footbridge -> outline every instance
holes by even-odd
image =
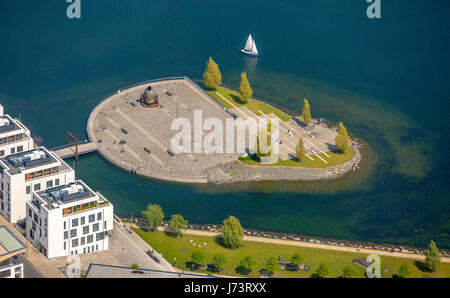
[[[81,142],[76,138],[69,132],[67,132],[67,144],[62,146],[51,148],[51,150],[55,152],[56,155],[63,159],[74,157],[78,159],[79,154],[80,155],[86,154],[98,151],[98,146],[93,142],[89,140],[85,140]],[[71,144],[70,141],[72,139],[76,142],[73,144]]]

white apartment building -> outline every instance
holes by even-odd
[[[13,118],[8,115],[0,115],[0,158],[17,153],[28,150],[33,149],[33,141],[30,135],[30,131],[18,120]]]
[[[4,216],[9,222],[14,223],[26,220],[26,202],[31,200],[32,192],[43,190],[75,181],[75,171],[69,166],[53,152],[49,151],[43,147],[39,147],[4,157],[0,159],[0,214]]]
[[[113,230],[113,205],[98,192],[95,192],[82,181],[78,181],[41,191],[33,192],[33,199],[27,203],[26,232],[28,240],[36,245],[47,258],[52,258],[77,254],[83,254],[108,249],[108,231]]]

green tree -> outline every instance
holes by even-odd
[[[302,110],[303,123],[308,124],[310,122],[311,118],[310,105],[308,100],[306,99],[304,99],[304,104]]]
[[[398,276],[401,278],[406,278],[411,275],[411,271],[408,264],[404,263],[399,267]]]
[[[275,272],[279,267],[279,265],[277,259],[275,257],[271,257],[266,260],[264,269],[269,272],[270,275],[274,274]]]
[[[210,89],[216,89],[220,86],[222,78],[222,76],[220,70],[218,66],[212,58],[210,57],[208,62],[206,64],[206,69],[203,75],[204,83],[205,86]]]
[[[352,265],[347,265],[343,270],[342,278],[352,278],[356,276],[358,274]]]
[[[169,224],[170,228],[177,234],[177,237],[182,236],[182,230],[185,230],[188,224],[188,220],[184,219],[182,215],[176,214],[174,215],[172,215]]]
[[[256,261],[254,257],[250,255],[246,255],[240,262],[240,267],[241,267],[248,273],[252,271],[256,265]]]
[[[251,97],[253,93],[253,91],[251,88],[247,78],[247,74],[244,72],[242,72],[241,75],[241,81],[239,90],[240,96],[242,102],[247,103],[248,101]]]
[[[339,130],[337,135],[335,139],[336,146],[344,153],[348,151],[350,148],[350,143],[347,130],[344,125],[340,121],[338,128],[339,126]]]
[[[440,263],[441,259],[441,257],[438,249],[434,241],[431,240],[428,247],[425,251],[425,263],[428,269],[432,272],[436,271]]]
[[[236,248],[242,246],[243,234],[244,234],[243,229],[239,221],[236,217],[232,216],[229,216],[228,218],[223,221],[222,236],[223,242],[226,247],[232,248]]]
[[[137,268],[135,269],[140,268],[138,264],[137,263],[133,263],[131,266],[131,268]]]
[[[295,253],[291,256],[290,261],[291,265],[300,265],[304,263],[304,258],[301,253],[297,252]]]
[[[320,267],[317,269],[315,274],[319,277],[322,278],[326,278],[324,277],[328,276],[330,269],[329,271],[329,267],[326,263],[322,263],[318,266]]]
[[[296,147],[296,152],[297,158],[301,161],[306,154],[306,150],[304,144],[303,138],[300,135],[299,140],[299,142]]]
[[[191,260],[195,263],[199,265],[199,264],[203,264],[204,260],[205,260],[205,256],[204,252],[200,249],[196,249],[192,252],[191,256]]]
[[[164,217],[164,214],[161,206],[156,204],[149,204],[146,210],[142,212],[142,216],[143,216],[145,224],[151,228],[153,230],[155,230],[159,224],[163,221]]]
[[[221,253],[217,253],[215,254],[214,254],[212,259],[212,263],[217,269],[221,270],[222,267],[227,263],[227,259],[225,254]]]

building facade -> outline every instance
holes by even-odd
[[[55,154],[43,147],[39,147],[30,150],[17,153],[4,157],[0,159],[0,212],[9,222],[14,223],[25,220],[26,216],[26,202],[31,200],[33,191],[39,191],[43,190],[75,181],[75,174],[74,170]]]
[[[33,141],[31,137],[29,129],[24,126],[19,120],[13,118],[8,115],[0,115],[0,158],[17,153],[33,149]]]
[[[108,249],[108,231],[113,230],[113,205],[98,192],[95,192],[82,181],[78,181],[41,191],[33,192],[32,200],[27,202],[26,233],[28,240],[36,245],[47,258],[52,258],[64,256],[94,252]]]

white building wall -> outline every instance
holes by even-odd
[[[69,207],[93,201],[92,197],[87,199],[74,202],[76,203],[63,205],[59,208],[48,210],[42,206],[40,211],[29,201],[26,208],[30,208],[34,213],[30,216],[27,212],[27,237],[31,242],[35,244],[39,242],[46,250],[46,257],[53,258],[78,254],[82,254],[109,249],[109,240],[107,235],[101,240],[97,240],[96,235],[102,232],[104,233],[113,229],[113,205],[110,203],[107,205],[96,207],[71,214],[63,215],[63,209]],[[47,218],[47,235],[46,237],[44,229],[41,237],[37,226],[34,239],[30,238],[29,230],[31,229],[35,212],[37,214],[45,228],[45,218]],[[89,225],[89,232],[85,235],[82,228]],[[94,222],[89,222],[89,216],[94,215]],[[78,220],[78,225],[74,227],[73,222],[74,218]],[[93,230],[94,224],[98,224],[98,231]],[[72,237],[71,230],[76,230],[76,236]],[[74,246],[72,240],[77,239],[78,245]],[[85,224],[81,223],[81,217],[85,217]],[[88,236],[92,236],[92,242],[88,243]],[[101,213],[101,219],[98,221],[98,213]],[[67,239],[64,238],[64,232],[67,232]],[[84,244],[82,244],[82,238],[84,238]],[[40,220],[35,224],[38,226]],[[104,223],[106,220],[106,228]]]
[[[55,181],[59,178],[59,185],[70,183],[75,181],[75,172],[71,169],[67,171],[60,172],[27,181],[25,181],[25,177],[26,173],[32,172],[31,170],[26,172],[9,176],[4,174],[4,179],[0,179],[7,188],[7,183],[10,183],[10,191],[4,191],[5,195],[10,198],[10,212],[4,210],[3,213],[8,220],[12,223],[16,223],[18,221],[26,218],[26,202],[30,201],[36,184],[40,184],[40,190],[44,190],[47,189],[47,182],[51,180],[53,183],[52,187],[56,186]],[[33,171],[39,171],[49,167],[49,165],[45,166],[33,168]],[[30,194],[26,193],[27,186],[30,186]]]

